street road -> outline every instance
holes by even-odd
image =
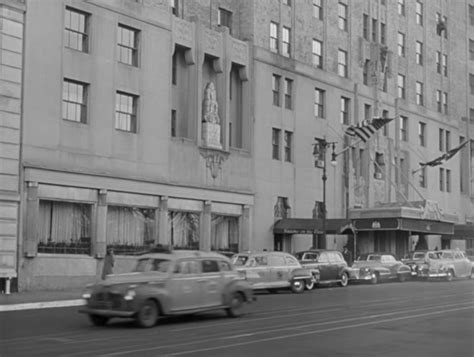
[[[249,306],[248,313],[243,318],[231,319],[220,312],[187,317],[167,318],[151,329],[136,328],[130,320],[113,320],[105,327],[93,327],[84,315],[77,313],[77,308],[61,308],[0,313],[0,356],[243,356],[247,357],[254,356],[375,356],[379,357],[400,356],[443,356],[474,357],[474,280],[462,280],[452,282],[427,282],[385,283],[377,285],[350,285],[346,288],[334,287],[319,288],[299,295],[283,292],[276,294],[261,293],[257,295],[258,301]]]

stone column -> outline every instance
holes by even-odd
[[[164,245],[169,245],[171,244],[170,239],[167,234],[168,228],[168,197],[163,195],[160,199],[159,213],[158,232],[158,239],[157,243]]]
[[[211,215],[212,201],[205,201],[201,218],[201,231],[199,248],[203,251],[211,251]]]
[[[240,234],[239,251],[247,251],[251,249],[250,246],[250,206],[248,205],[244,205],[242,210],[242,214],[239,220],[240,226]]]
[[[106,253],[107,220],[107,190],[101,189],[98,194],[97,213],[97,219],[95,236],[95,240],[93,244],[93,255],[97,258],[103,258]]]
[[[24,251],[25,257],[35,257],[37,253],[38,237],[39,209],[38,186],[38,182],[27,182],[27,194],[26,211],[25,230],[25,234]]]

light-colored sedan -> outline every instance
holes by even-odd
[[[178,250],[178,251],[146,254],[139,257],[133,272],[122,274],[108,275],[104,281],[87,287],[82,297],[86,300],[86,306],[78,310],[88,315],[92,323],[96,325],[104,325],[113,317],[132,318],[142,327],[153,327],[161,316],[170,315],[190,314],[209,310],[224,309],[230,317],[240,316],[243,312],[244,303],[253,301],[253,290],[247,281],[240,276],[228,258],[220,254],[207,252]]]
[[[301,293],[305,290],[305,286],[314,284],[319,277],[319,272],[314,271],[314,275],[310,270],[303,268],[295,257],[289,253],[281,252],[262,252],[260,253],[240,253],[233,256],[232,261],[238,270],[249,282],[254,290],[266,289],[272,292],[281,289],[290,289],[296,293]]]
[[[473,266],[470,260],[466,257],[462,251],[458,250],[442,250],[438,251],[435,251],[435,255],[426,260],[418,266],[418,277],[423,278],[443,278],[448,281],[450,281],[454,278],[461,278],[465,277],[472,278],[473,270]]]

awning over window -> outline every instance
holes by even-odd
[[[447,234],[452,235],[454,232],[454,224],[449,222],[444,222],[420,219],[402,218],[370,218],[352,219],[352,223],[356,231],[379,231],[396,230],[409,231],[414,233],[437,234]]]
[[[454,237],[452,238],[467,239],[474,239],[474,224],[457,224],[455,225],[454,226]]]
[[[284,218],[286,219],[281,219],[274,224],[273,230],[275,234],[306,234],[323,233],[323,223],[321,219],[313,219],[291,218]],[[326,233],[331,234],[342,234],[342,229],[350,225],[350,220],[344,219],[326,219]]]

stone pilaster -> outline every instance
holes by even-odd
[[[158,243],[163,245],[167,245],[171,243],[168,238],[170,238],[167,233],[168,225],[168,197],[163,195],[160,199],[159,215],[158,230]]]
[[[211,251],[211,214],[212,202],[207,200],[204,204],[201,221],[201,227],[200,244],[199,248],[203,251]]]
[[[107,190],[101,189],[98,194],[97,213],[97,219],[95,236],[95,240],[92,248],[94,256],[98,258],[103,258],[106,253],[106,247],[107,225]]]

